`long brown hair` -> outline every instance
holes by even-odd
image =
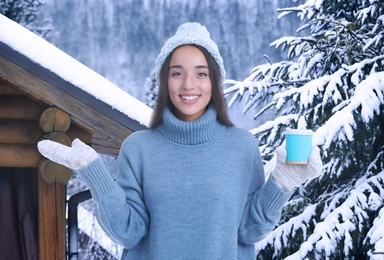
[[[227,107],[222,87],[222,81],[219,67],[216,61],[206,49],[202,47],[197,45],[193,45],[200,49],[204,55],[208,64],[209,71],[212,84],[212,94],[210,104],[214,104],[213,105],[217,111],[217,118],[220,123],[229,126],[234,126],[230,119],[227,111]],[[170,63],[174,50],[166,59],[160,71],[159,77],[158,88],[158,94],[156,103],[154,111],[151,119],[150,126],[151,129],[155,128],[161,124],[164,111],[166,107],[169,107],[173,112],[174,106],[171,101],[169,96],[168,85],[168,80],[170,68]]]

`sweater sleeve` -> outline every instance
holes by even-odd
[[[255,150],[253,167],[249,193],[248,198],[240,225],[239,230],[239,241],[244,244],[253,244],[259,241],[268,235],[274,228],[280,219],[281,213],[281,209],[291,196],[293,192],[286,192],[279,188],[271,177],[270,177],[265,184],[264,177],[264,171],[259,150],[257,145]]]
[[[127,142],[124,142],[121,148],[118,160],[118,176],[115,181],[108,172],[101,158],[98,159],[82,170],[78,171],[80,175],[87,184],[91,191],[92,196],[97,205],[97,218],[100,225],[108,236],[115,242],[129,249],[133,247],[147,234],[148,230],[149,217],[143,199],[141,186],[135,172],[136,169],[131,165],[127,147]]]

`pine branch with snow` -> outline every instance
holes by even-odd
[[[44,19],[38,19],[41,14],[39,11],[46,3],[45,1],[41,0],[28,1],[26,0],[4,0],[0,2],[0,13],[30,30],[43,38],[48,39],[52,36],[54,28],[50,20]]]

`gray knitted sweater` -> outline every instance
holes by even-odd
[[[265,183],[263,167],[256,141],[249,132],[233,127],[222,126],[217,120],[216,110],[210,107],[201,118],[193,122],[184,122],[177,119],[169,110],[165,111],[162,124],[156,129],[137,132],[128,137],[122,145],[118,160],[118,177],[114,181],[107,171],[100,158],[79,172],[90,188],[94,199],[98,207],[98,221],[109,237],[125,247],[122,259],[244,259],[255,259],[254,243],[266,236],[274,227],[279,219],[282,206],[289,198],[291,193],[284,192],[278,188],[271,178]]]

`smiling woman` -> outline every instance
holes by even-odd
[[[255,243],[272,231],[280,217],[281,208],[291,195],[294,189],[303,182],[320,174],[318,150],[314,148],[307,166],[287,165],[279,152],[276,167],[270,178],[265,182],[264,169],[256,139],[247,131],[234,127],[228,118],[222,85],[225,75],[223,61],[216,45],[205,27],[197,23],[188,23],[180,26],[176,34],[167,41],[161,50],[156,63],[156,72],[159,84],[159,94],[149,130],[137,131],[125,139],[120,150],[116,180],[111,177],[101,159],[92,148],[75,139],[71,148],[49,141],[39,141],[39,150],[51,160],[64,164],[77,171],[87,184],[97,205],[99,221],[106,233],[125,248],[121,259],[255,259]]]

